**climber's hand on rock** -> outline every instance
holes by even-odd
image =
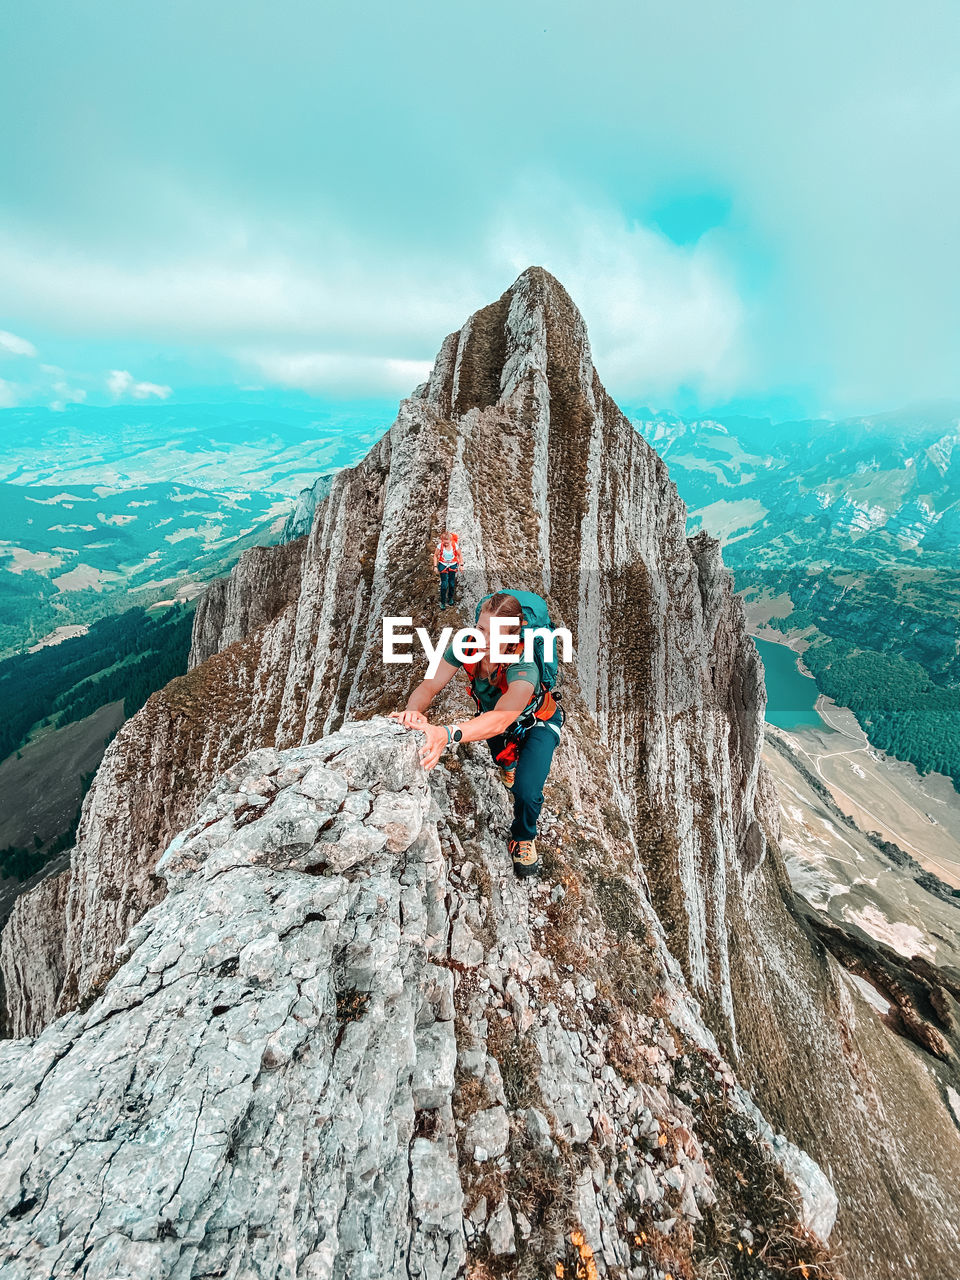
[[[423,731],[425,735],[425,742],[420,751],[420,760],[424,768],[429,771],[436,765],[448,741],[446,728],[439,726],[434,726],[427,724]]]
[[[389,718],[395,720],[404,727],[408,729],[424,730],[429,727],[429,723],[426,717],[420,712],[414,710],[406,709],[400,712],[390,713]]]

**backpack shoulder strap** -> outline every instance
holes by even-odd
[[[501,663],[494,669],[490,683],[494,684],[501,692],[507,692],[508,684],[503,664]],[[467,675],[471,685],[471,689],[479,673],[480,657],[474,661],[462,663],[462,668]]]

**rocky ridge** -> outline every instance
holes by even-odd
[[[685,537],[685,512],[662,462],[627,423],[596,377],[582,320],[558,282],[534,268],[444,343],[429,381],[401,405],[395,425],[356,468],[336,474],[306,537],[242,562],[198,604],[191,672],[153,697],[112,742],[85,807],[67,885],[65,921],[51,895],[25,894],[0,941],[0,955],[14,1026],[34,1036],[50,1017],[112,997],[116,950],[148,909],[170,910],[156,860],[178,830],[190,827],[216,778],[254,750],[298,751],[401,702],[418,671],[380,665],[379,617],[410,614],[434,631],[438,625],[428,553],[444,524],[461,531],[467,596],[506,585],[547,593],[555,618],[573,631],[579,657],[563,693],[570,717],[548,789],[547,878],[521,916],[503,853],[504,799],[479,748],[434,782],[438,836],[448,871],[448,926],[468,947],[478,989],[461,974],[453,994],[457,1055],[481,1052],[479,1085],[453,1090],[455,1117],[469,1120],[471,1091],[498,1143],[521,1119],[537,1110],[556,1143],[564,1113],[519,1089],[527,1075],[559,1106],[566,1091],[541,1082],[546,1039],[569,1046],[572,1076],[613,1088],[665,1090],[649,1113],[691,1133],[711,1168],[719,1210],[679,1213],[666,1233],[620,1205],[616,1240],[567,1196],[595,1152],[615,1185],[625,1153],[602,1155],[596,1125],[563,1130],[574,1161],[544,1177],[563,1205],[563,1227],[528,1197],[530,1178],[513,1154],[486,1189],[459,1147],[468,1266],[524,1271],[555,1251],[580,1238],[598,1272],[620,1275],[627,1266],[666,1270],[667,1254],[623,1261],[633,1222],[640,1245],[665,1243],[676,1275],[697,1275],[718,1256],[735,1275],[759,1235],[813,1250],[795,1187],[751,1210],[739,1194],[769,1167],[752,1149],[762,1114],[791,1141],[774,1165],[817,1160],[839,1194],[838,1219],[829,1241],[851,1280],[947,1274],[958,1255],[960,1161],[956,1125],[916,1050],[879,1023],[795,908],[778,848],[778,798],[760,761],[764,695],[760,665],[715,542]],[[558,990],[531,996],[500,941],[526,929],[533,966],[556,976]],[[62,952],[51,958],[30,940],[62,935]],[[498,1253],[510,1213],[515,1252]],[[552,1003],[559,1021],[543,1036],[543,1009]],[[438,714],[465,712],[453,693]],[[448,1133],[431,1119],[419,1140]],[[687,1098],[709,1099],[698,1117]],[[780,1255],[761,1243],[765,1266]]]
[[[377,719],[345,728],[308,747],[255,750],[222,776],[189,828],[171,842],[157,866],[169,893],[131,932],[103,994],[87,1011],[61,1018],[38,1037],[0,1044],[0,1078],[4,1083],[0,1153],[1,1259],[11,1280],[39,1276],[282,1275],[294,1259],[298,1276],[457,1276],[478,1254],[500,1268],[526,1260],[525,1275],[556,1262],[630,1277],[688,1273],[696,1232],[715,1240],[719,1255],[764,1247],[784,1268],[821,1258],[812,1233],[830,1234],[837,1198],[817,1165],[766,1125],[695,1012],[649,905],[638,892],[630,899],[646,938],[647,980],[659,970],[659,1006],[637,1000],[628,1026],[615,1014],[609,982],[563,962],[564,951],[543,943],[568,910],[564,885],[529,887],[505,878],[496,830],[464,848],[446,781],[432,790],[416,758],[418,737]],[[476,791],[492,788],[484,762],[469,757],[461,768]],[[600,919],[589,924],[599,954],[615,952],[619,942]],[[755,1216],[771,1184],[794,1210]],[[719,1159],[719,1113],[737,1133]]]

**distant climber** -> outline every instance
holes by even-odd
[[[457,573],[462,567],[463,561],[459,546],[459,536],[445,529],[433,556],[434,570],[440,577],[440,606],[442,610],[455,603]]]
[[[552,691],[557,671],[555,656],[544,652],[542,637],[533,646],[534,661],[524,661],[523,635],[526,628],[550,628],[548,609],[542,598],[530,592],[500,593],[484,597],[477,606],[475,630],[485,638],[483,652],[473,661],[461,661],[449,643],[434,677],[422,681],[409,697],[405,710],[391,716],[407,728],[424,732],[426,739],[419,756],[426,769],[433,769],[445,749],[454,743],[487,740],[504,785],[513,792],[514,810],[508,846],[516,876],[523,878],[539,874],[541,867],[536,848],[537,823],[543,802],[543,790],[564,719],[558,696]],[[468,677],[478,714],[463,724],[433,726],[424,715],[433,700],[462,667]],[[495,664],[490,661],[491,619],[520,619],[519,639],[505,651],[518,654],[518,660]]]

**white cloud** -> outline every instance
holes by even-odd
[[[124,336],[164,341],[212,341],[221,346],[283,342],[302,349],[335,343],[342,351],[372,343],[396,347],[398,337],[416,348],[426,342],[431,356],[435,342],[463,320],[463,299],[470,296],[477,306],[490,299],[475,292],[477,271],[427,254],[385,255],[329,226],[323,236],[334,245],[328,254],[298,245],[282,253],[268,235],[250,236],[240,245],[226,231],[230,219],[224,214],[219,235],[211,231],[209,240],[191,253],[178,252],[173,261],[145,267],[96,258],[22,232],[10,235],[0,226],[0,274],[9,297],[20,311],[82,338]]]
[[[492,259],[504,263],[504,275],[512,277],[533,263],[543,265],[562,282],[584,316],[600,377],[615,394],[665,395],[680,385],[695,386],[709,396],[723,396],[737,388],[748,362],[744,309],[738,289],[719,245],[709,235],[690,246],[680,246],[659,233],[605,209],[584,207],[556,183],[542,182],[535,193],[521,193],[509,202],[494,234]]]
[[[272,383],[311,392],[331,390],[405,395],[428,377],[433,362],[371,356],[361,356],[331,352],[265,353],[248,352],[245,357]]]
[[[118,398],[125,394],[133,383],[133,376],[127,371],[113,370],[107,378],[107,386],[112,395]]]
[[[117,400],[128,396],[138,400],[145,400],[150,398],[167,399],[172,393],[172,387],[145,381],[137,381],[129,371],[123,370],[112,370],[106,381],[108,389]]]
[[[97,131],[64,127],[76,49],[64,43],[41,58],[26,21],[14,32],[14,63],[27,68],[38,106],[34,130],[7,130],[5,149],[34,179],[8,194],[0,235],[5,325],[66,340],[124,340],[111,362],[138,365],[131,343],[211,349],[429,359],[444,333],[506,286],[515,270],[540,260],[567,284],[589,321],[598,366],[612,385],[719,387],[741,367],[738,391],[809,390],[832,412],[838,397],[877,404],[960,392],[960,239],[953,229],[960,197],[960,94],[955,66],[960,6],[937,0],[910,8],[892,3],[772,5],[768,2],[605,5],[589,24],[578,5],[552,5],[547,31],[540,6],[495,4],[496,18],[479,25],[465,9],[427,2],[409,22],[376,24],[365,32],[363,63],[332,58],[318,79],[312,54],[318,39],[351,48],[358,29],[347,8],[270,6],[232,31],[238,59],[258,65],[257,77],[238,77],[214,55],[221,37],[211,6],[197,6],[189,40],[179,39],[172,6],[141,7],[117,6],[82,31],[88,110],[111,123],[109,147]],[[651,227],[688,233],[659,210],[705,192],[727,202],[726,230],[692,247],[669,245]],[[113,74],[118,22],[125,40],[150,42],[152,74],[130,79]],[[516,199],[515,181],[548,171],[568,183],[559,199]],[[0,81],[9,116],[24,94],[15,75]],[[179,84],[163,112],[156,111],[156,84]],[[409,76],[429,48],[430,77]],[[298,13],[278,39],[278,10]]]
[[[72,385],[74,375],[68,375],[58,366],[39,363],[27,367],[28,375],[16,384],[0,380],[0,408],[23,404],[47,403],[50,408],[56,411],[62,411],[70,404],[82,403],[87,399],[88,391],[83,387]],[[86,380],[81,376],[80,381]]]
[[[50,402],[49,406],[53,411],[63,412],[69,403],[83,403],[88,398],[86,389],[72,387],[62,379],[57,379],[52,386],[56,398]]]
[[[36,357],[38,353],[36,347],[26,339],[8,331],[0,330],[0,350],[15,356]]]
[[[497,297],[525,267],[540,263],[556,274],[585,314],[598,367],[613,393],[666,397],[680,383],[723,395],[744,371],[746,360],[743,309],[720,244],[706,237],[693,246],[678,246],[656,231],[627,221],[613,209],[586,205],[560,184],[543,181],[509,189],[478,243],[467,253],[436,247],[399,255],[372,248],[330,223],[318,243],[287,245],[283,254],[261,234],[228,235],[232,214],[219,219],[223,230],[208,255],[182,256],[168,267],[145,267],[70,255],[57,246],[31,247],[0,232],[0,272],[40,318],[56,315],[85,332],[148,335],[152,341],[209,343],[269,382],[314,392],[327,390],[403,394],[423,379],[444,337],[477,308]],[[107,384],[115,398],[166,398],[171,389],[136,381],[128,370],[113,370]],[[216,210],[209,209],[206,221],[217,224]]]

